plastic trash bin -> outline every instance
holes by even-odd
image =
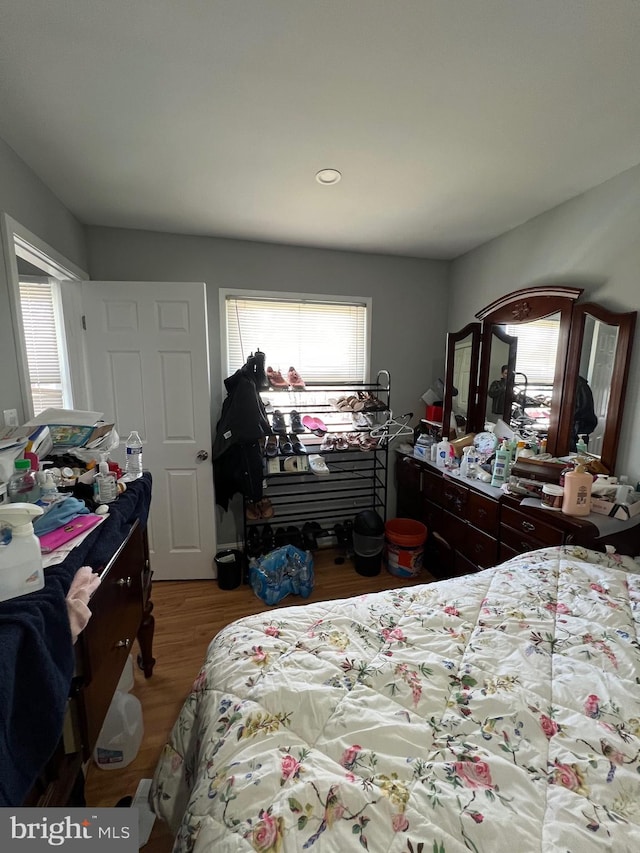
[[[218,585],[220,589],[229,590],[237,588],[242,581],[242,555],[240,551],[232,549],[227,549],[218,552],[215,556],[214,561],[216,566]]]
[[[379,574],[381,568],[384,543],[385,526],[383,520],[375,510],[364,510],[355,517],[353,524],[353,535],[354,565],[357,572],[364,576],[373,576]]]

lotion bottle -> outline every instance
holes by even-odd
[[[499,487],[508,480],[510,468],[511,455],[507,447],[506,443],[503,443],[497,451],[496,450],[491,483],[492,486]]]
[[[589,515],[591,508],[591,492],[593,480],[592,476],[586,471],[584,465],[579,463],[574,470],[566,473],[564,479],[564,492],[562,508],[562,513],[573,516],[584,516]]]

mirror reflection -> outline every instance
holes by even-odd
[[[584,329],[574,407],[574,415],[571,440],[571,450],[575,450],[581,438],[590,454],[601,457],[609,405],[616,349],[618,341],[618,326],[605,323],[586,313],[584,321]]]
[[[455,342],[454,351],[453,386],[452,391],[451,412],[455,421],[455,430],[457,435],[464,435],[467,431],[470,407],[470,396],[473,385],[472,379],[473,349],[473,337],[471,333],[462,339]]]
[[[561,316],[559,312],[531,322],[508,324],[494,324],[492,330],[489,375],[485,415],[487,423],[495,423],[502,418],[513,430],[537,433],[540,438],[545,437],[549,429]]]

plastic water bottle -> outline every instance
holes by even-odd
[[[143,473],[142,460],[142,441],[137,431],[132,431],[128,437],[126,443],[126,466],[125,470],[129,480],[141,477]]]

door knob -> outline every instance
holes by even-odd
[[[199,461],[203,461],[207,460],[209,456],[208,452],[204,450],[200,450],[197,454],[197,458]]]

